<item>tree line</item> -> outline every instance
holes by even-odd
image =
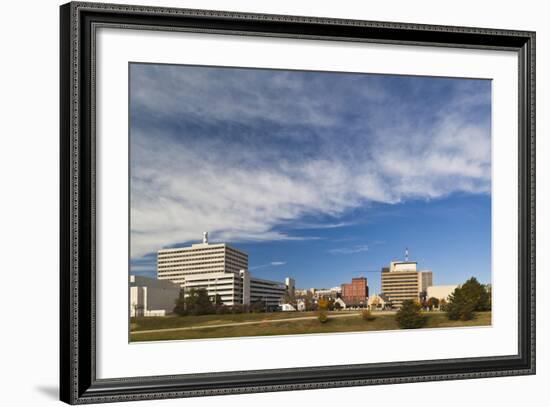
[[[173,312],[179,316],[194,315],[225,314],[231,314],[246,313],[250,312],[257,313],[266,311],[266,305],[264,301],[257,301],[253,302],[249,305],[237,304],[230,306],[223,304],[221,296],[217,294],[211,298],[205,288],[192,288],[187,291],[181,290],[179,297],[175,302],[175,306]]]

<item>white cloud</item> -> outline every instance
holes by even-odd
[[[316,238],[278,230],[277,226],[294,224],[294,229],[315,229],[315,222],[309,224],[300,219],[320,215],[337,217],[368,202],[394,203],[413,198],[429,199],[445,196],[454,192],[485,193],[490,192],[490,130],[487,120],[471,120],[471,110],[488,99],[475,95],[471,88],[460,92],[421,121],[412,113],[420,107],[397,103],[390,107],[378,104],[392,98],[376,85],[364,91],[351,88],[350,93],[339,94],[326,83],[293,79],[288,73],[278,72],[267,85],[251,75],[246,87],[235,77],[222,78],[195,71],[186,75],[174,68],[160,80],[148,75],[137,76],[132,97],[137,108],[144,109],[163,123],[184,119],[204,123],[221,123],[218,129],[225,137],[213,137],[199,126],[189,135],[189,129],[167,128],[134,125],[132,130],[131,227],[131,257],[137,258],[174,243],[200,239],[203,231],[209,231],[213,240],[241,241],[299,240]],[[353,102],[363,101],[365,117],[347,118],[347,100],[353,96]],[[233,140],[230,136],[235,132],[250,131],[250,139]],[[283,123],[283,130],[261,131],[270,127],[270,123]],[[322,227],[343,227],[349,224],[334,221]],[[298,141],[309,150],[307,155],[293,145]],[[351,248],[335,248],[333,254],[346,254]],[[356,246],[357,252],[369,250],[367,246]],[[240,127],[233,129],[237,120]]]
[[[285,265],[288,263],[285,261],[272,261],[272,262],[256,266],[252,267],[250,267],[250,270],[256,270],[262,268],[271,267],[275,267]]]
[[[369,246],[367,245],[356,245],[351,247],[335,248],[328,250],[328,253],[335,255],[346,255],[359,253],[363,252],[367,252],[369,250]]]

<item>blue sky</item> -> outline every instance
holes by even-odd
[[[209,231],[211,240],[227,242],[248,252],[252,275],[275,279],[293,276],[299,287],[333,287],[360,275],[367,276],[372,291],[379,292],[379,269],[402,257],[406,246],[421,269],[432,269],[436,285],[460,283],[473,275],[484,282],[490,282],[491,246],[491,81],[479,80],[380,75],[139,64],[130,64],[131,229],[131,273],[155,275],[156,249],[198,242],[204,231]]]

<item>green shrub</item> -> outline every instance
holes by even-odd
[[[362,311],[361,316],[364,321],[372,321],[376,319],[376,317],[372,315],[371,311],[367,309],[366,309]]]
[[[216,314],[222,315],[231,313],[231,309],[227,306],[222,304],[223,305],[217,305],[215,311],[216,309]]]
[[[249,313],[249,309],[248,305],[236,304],[234,304],[234,305],[230,307],[230,312],[233,314]]]
[[[320,311],[318,317],[319,322],[324,323],[328,322],[328,318],[329,319],[325,311]]]
[[[402,305],[401,309],[396,313],[396,321],[401,329],[414,329],[424,327],[428,319],[421,313],[421,305],[411,300],[405,300]]]

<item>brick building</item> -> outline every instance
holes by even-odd
[[[367,304],[368,292],[368,285],[366,277],[359,277],[357,278],[352,278],[351,283],[346,283],[341,285],[341,299],[345,302],[347,306],[363,306]]]

